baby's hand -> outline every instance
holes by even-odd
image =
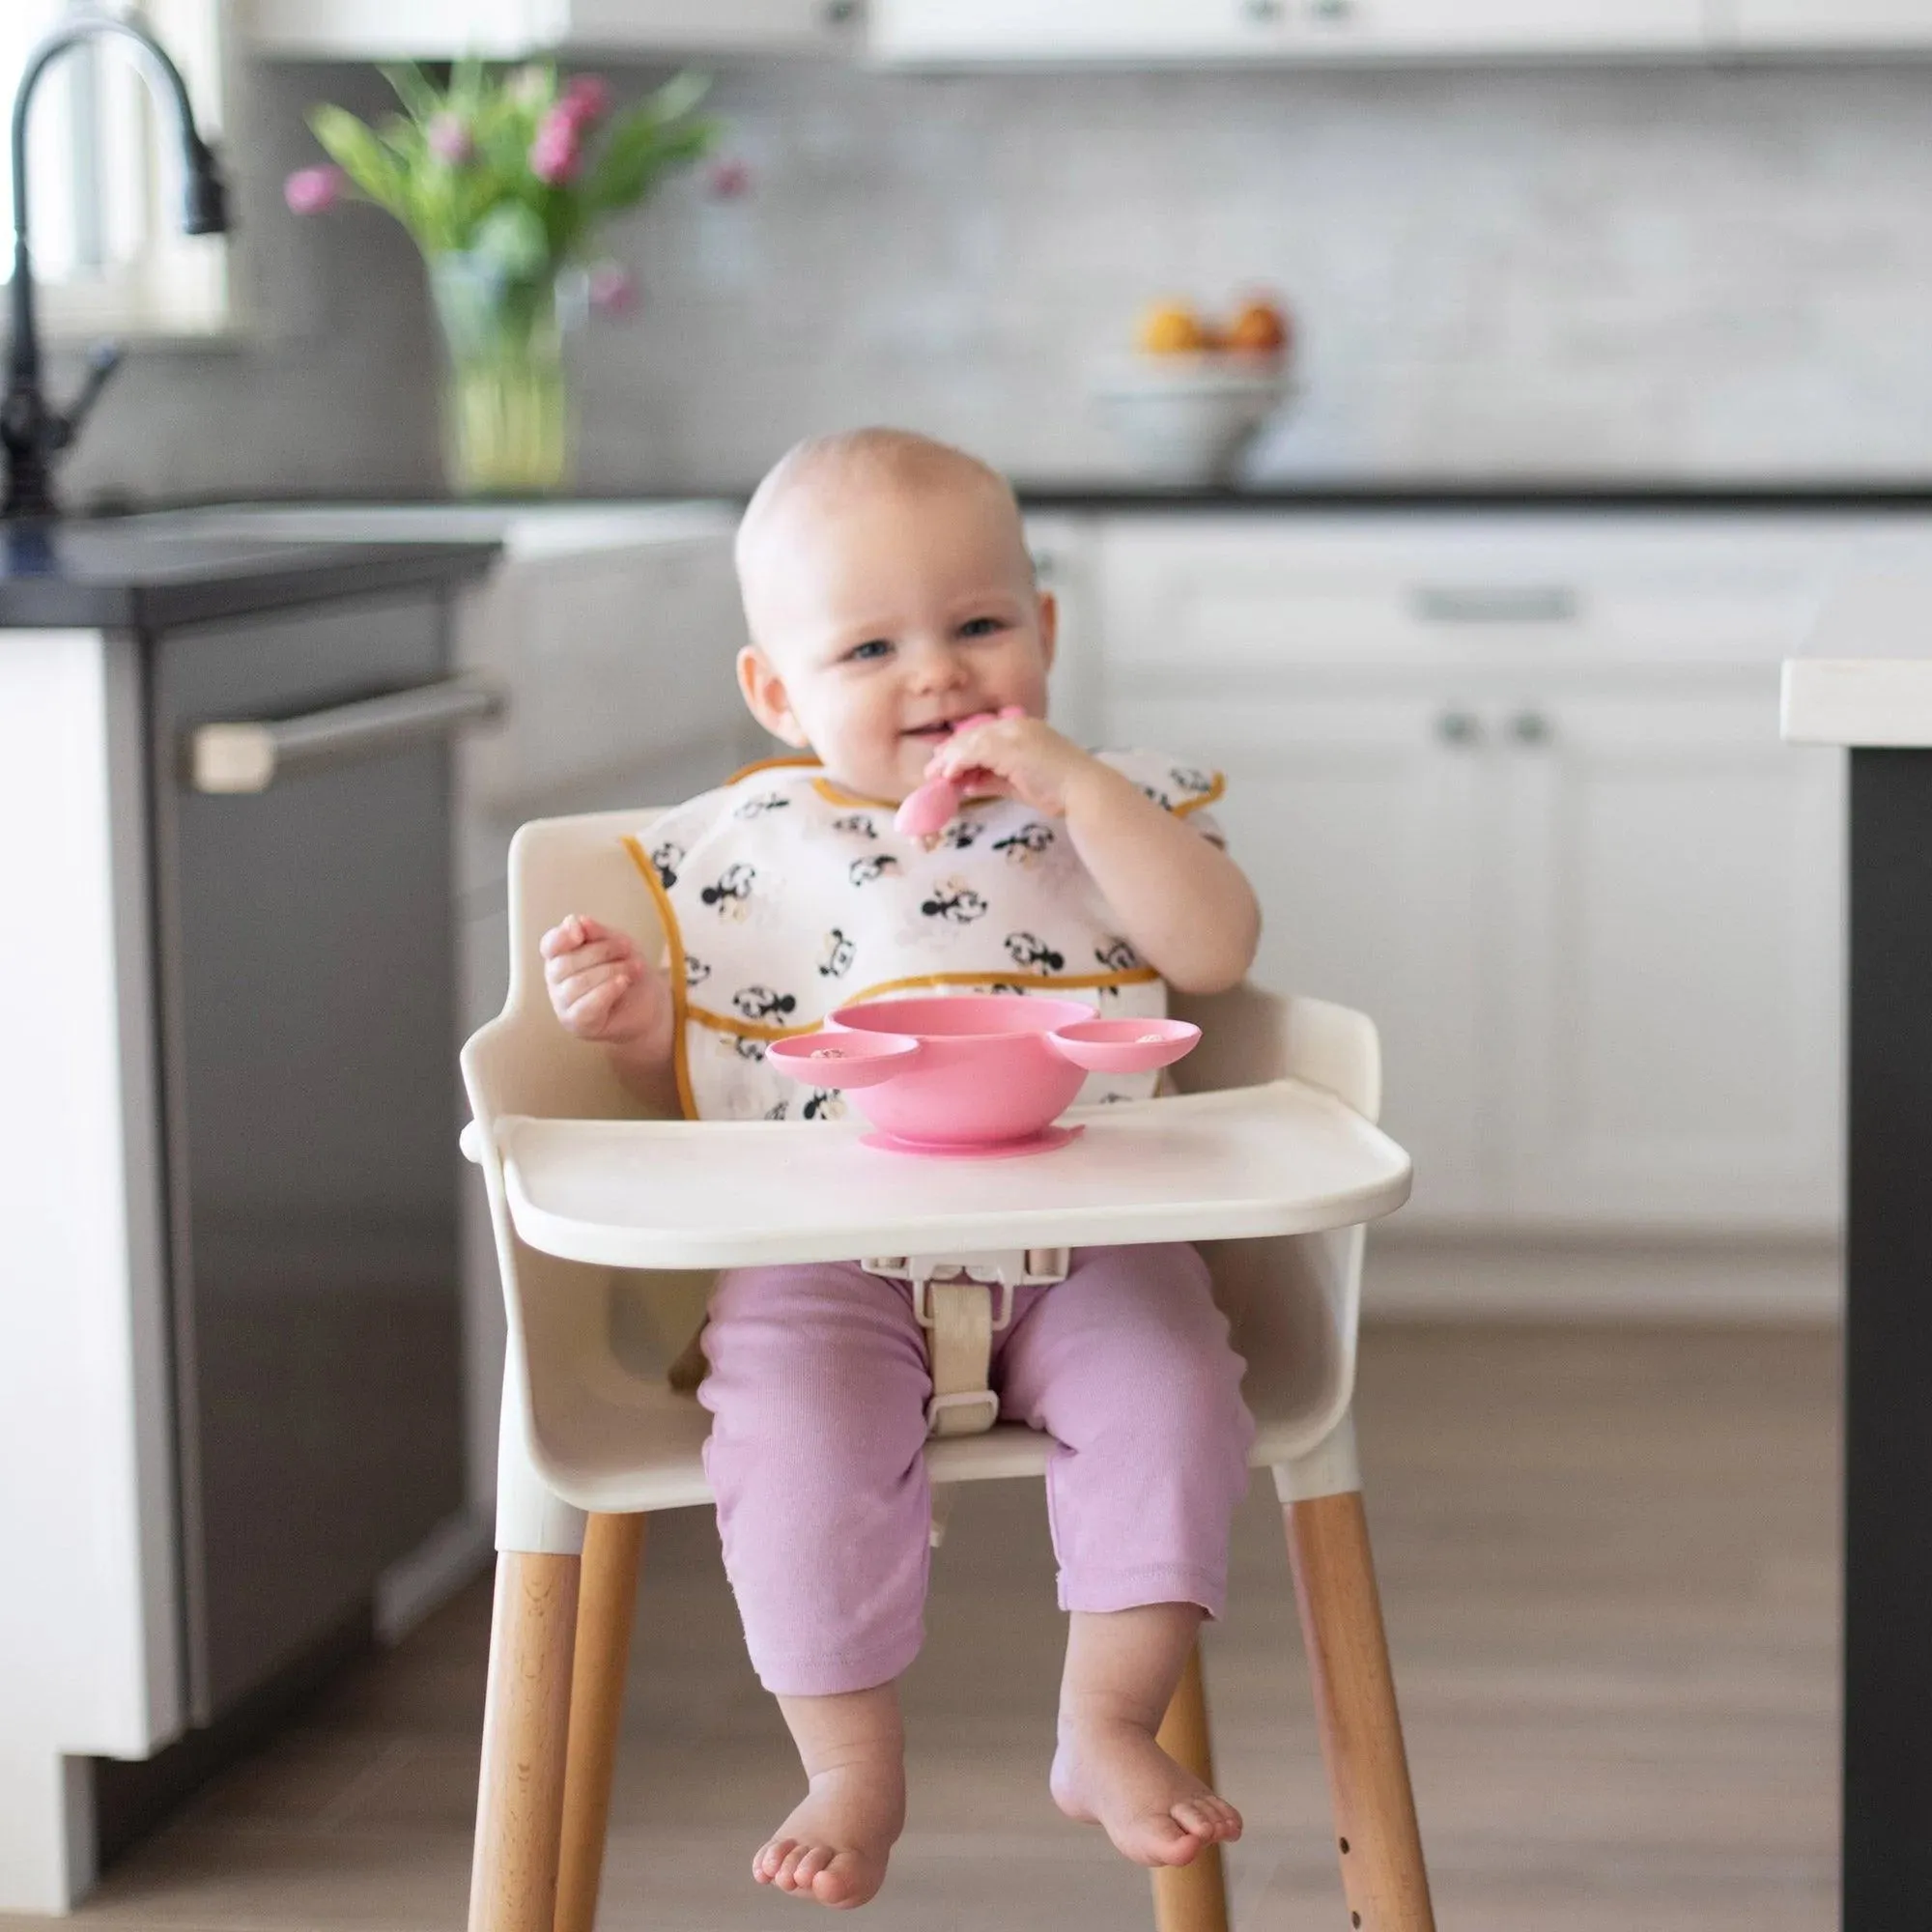
[[[669,990],[663,974],[644,960],[629,935],[585,917],[572,915],[545,934],[540,943],[548,990],[558,1020],[578,1038],[621,1047],[639,1044],[665,1028],[670,1009]]]
[[[937,750],[927,769],[926,778],[962,778],[972,772],[976,786],[983,773],[995,781],[991,788],[1014,797],[1039,812],[1054,817],[1066,816],[1068,788],[1090,772],[1108,769],[1041,720],[1027,717],[1002,718],[959,729]]]

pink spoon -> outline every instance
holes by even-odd
[[[971,771],[957,777],[929,780],[911,792],[900,805],[894,819],[896,831],[909,838],[929,838],[939,833],[956,815],[976,778],[984,776]],[[952,728],[954,732],[974,725],[1026,715],[1022,706],[1008,706],[996,713],[978,714],[958,722]]]

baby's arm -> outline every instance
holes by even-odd
[[[1123,936],[1178,991],[1219,992],[1239,982],[1254,957],[1260,930],[1259,904],[1244,875],[1224,851],[1149,798],[1128,778],[1075,746],[1039,719],[1015,719],[961,729],[935,753],[930,775],[957,776],[975,767],[992,773],[1007,790],[1041,812],[1064,818],[1074,846],[1120,921]]]
[[[576,1037],[603,1044],[625,1086],[655,1110],[676,1113],[671,1072],[675,1016],[668,981],[661,970],[647,962],[628,934],[583,916],[571,915],[544,935],[539,945],[552,1005],[560,1022]]]

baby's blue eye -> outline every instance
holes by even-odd
[[[992,635],[1006,628],[1003,620],[992,616],[980,616],[969,620],[960,626],[959,635],[966,638],[975,638]]]
[[[851,660],[858,661],[873,660],[890,653],[893,647],[889,641],[884,639],[869,639],[855,647],[848,655]]]

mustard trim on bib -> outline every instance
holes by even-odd
[[[1198,796],[1168,809],[1175,817],[1182,817],[1215,803],[1224,796],[1226,789],[1225,775],[1215,772],[1209,790]]]
[[[767,771],[781,769],[810,769],[820,765],[821,761],[814,753],[807,753],[777,755],[752,762],[732,774],[724,782],[724,788],[728,788],[746,779]]]
[[[867,986],[839,1003],[843,1006],[859,1005],[903,991],[949,987],[1018,986],[1031,990],[1092,990],[1152,982],[1160,978],[1152,968],[1125,972],[1073,976],[1053,976],[1020,973],[948,973],[900,979]],[[769,1041],[799,1037],[818,1032],[823,1022],[794,1027],[781,1027],[746,1020],[693,1004],[684,1009],[692,1022],[732,1037]]]
[[[656,867],[639,838],[628,834],[621,839],[653,899],[666,934],[674,1027],[673,1066],[680,1108],[686,1121],[699,1120],[690,1075],[687,1045],[686,960],[679,922]]]

